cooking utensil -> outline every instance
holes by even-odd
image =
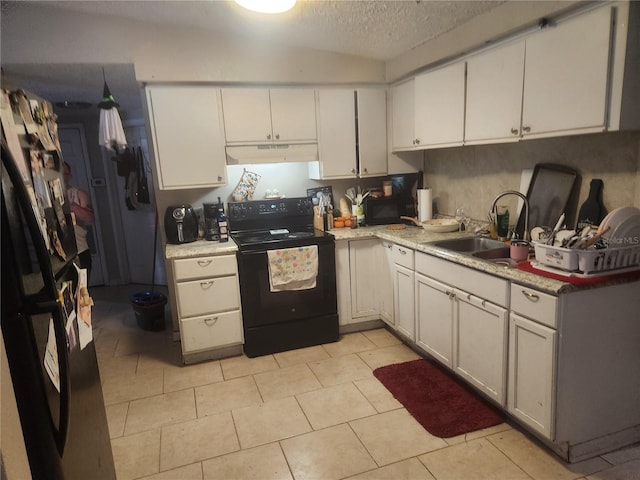
[[[578,248],[582,249],[586,249],[590,247],[596,243],[602,236],[603,235],[609,231],[611,227],[606,225],[605,229],[597,233],[592,237],[578,247]]]
[[[554,240],[557,233],[565,219],[565,213],[563,212],[560,216],[554,228],[549,236],[546,243],[548,245],[553,245]]]
[[[400,219],[408,220],[413,222],[416,226],[421,227],[422,227],[422,223],[416,218],[407,216],[400,216]]]

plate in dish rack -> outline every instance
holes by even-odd
[[[458,222],[454,219],[448,218],[442,218],[440,219],[436,219],[428,220],[421,222],[422,225],[425,230],[430,231],[443,233],[446,232],[452,232],[458,230],[459,226]]]

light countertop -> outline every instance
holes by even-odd
[[[333,229],[328,232],[335,236],[336,241],[351,240],[367,238],[380,238],[417,251],[422,252],[499,277],[554,295],[589,288],[595,288],[620,283],[627,283],[629,279],[612,279],[594,284],[577,286],[573,284],[524,271],[517,268],[504,266],[435,246],[431,243],[439,240],[468,237],[472,234],[461,232],[441,233],[429,232],[420,227],[408,226],[402,230],[390,230],[382,225],[352,229],[348,228]],[[204,240],[200,240],[190,243],[178,245],[167,244],[165,250],[166,259],[174,259],[201,256],[233,254],[238,250],[237,245],[231,240],[223,243]]]

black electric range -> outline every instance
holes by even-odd
[[[247,356],[252,357],[336,341],[338,337],[338,324],[335,267],[335,244],[333,235],[313,228],[313,205],[310,198],[301,197],[272,200],[262,200],[242,202],[229,202],[228,209],[231,237],[238,246],[237,256],[244,332],[244,351]],[[314,287],[305,289],[272,291],[270,283],[270,269],[268,254],[269,250],[303,249],[312,246],[317,249],[318,270]]]

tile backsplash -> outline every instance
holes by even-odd
[[[519,190],[523,169],[533,169],[537,163],[549,163],[565,165],[576,169],[580,175],[578,199],[573,199],[573,213],[587,197],[591,179],[600,178],[604,181],[603,199],[606,209],[610,211],[618,207],[633,205],[640,208],[640,131],[608,133],[523,141],[517,143],[471,146],[425,151],[424,185],[433,190],[433,197],[438,212],[453,216],[457,207],[463,206],[467,214],[475,219],[484,220],[495,196],[505,190]],[[513,196],[509,203],[515,208],[517,198]]]

